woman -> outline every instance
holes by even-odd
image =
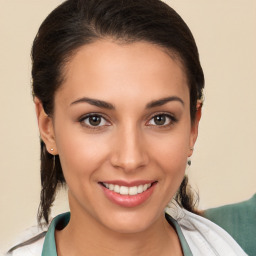
[[[155,0],[72,0],[68,0],[53,11],[42,24],[35,39],[32,50],[32,63],[33,93],[41,139],[41,179],[42,187],[38,221],[48,224],[50,209],[59,185],[67,184],[68,190],[70,212],[56,217],[51,223],[46,234],[42,234],[11,252],[15,255],[170,255],[246,255],[230,236],[214,224],[194,214],[193,200],[189,194],[185,172],[196,141],[201,112],[204,77],[200,63],[197,48],[189,28],[175,11],[161,1]],[[169,214],[165,214],[165,208],[171,200]]]

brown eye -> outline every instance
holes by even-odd
[[[169,114],[160,114],[153,116],[148,123],[148,125],[153,126],[167,126],[172,124],[178,121],[177,120],[176,118]]]
[[[88,119],[89,124],[93,126],[97,126],[100,125],[101,121],[102,118],[99,116],[90,116]]]
[[[164,115],[157,115],[159,116],[155,116],[154,119],[154,123],[157,125],[164,125],[166,122],[166,116]]]
[[[100,115],[95,114],[92,114],[88,115],[84,117],[79,120],[82,124],[92,128],[95,127],[95,128],[97,127],[106,126],[110,125],[105,118]]]

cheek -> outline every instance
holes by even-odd
[[[156,161],[159,165],[160,168],[164,174],[166,184],[167,186],[171,185],[168,183],[175,183],[179,184],[183,178],[185,172],[187,161],[187,155],[186,157],[187,150],[185,150],[185,147],[181,147],[180,145],[172,144],[170,143],[167,147],[163,147],[161,151],[159,150],[153,155],[155,155],[157,160]]]
[[[107,144],[103,142],[107,139],[105,137],[97,135],[94,136],[83,133],[79,128],[78,130],[75,128],[66,126],[64,129],[59,129],[56,135],[56,142],[61,163],[64,175],[67,180],[71,175],[80,179],[83,176],[87,176],[92,174],[101,164],[107,156],[107,149],[103,145]]]
[[[161,188],[165,196],[163,196],[163,205],[166,205],[168,202],[174,195],[178,189],[184,177],[187,164],[188,152],[190,137],[190,127],[189,122],[187,125],[183,125],[178,128],[180,129],[175,129],[163,138],[159,139],[156,138],[154,142],[151,144],[151,156],[155,159],[156,169],[160,170],[159,177],[161,181]]]
[[[180,131],[174,132],[160,139],[156,139],[151,141],[151,155],[156,158],[158,163],[162,165],[163,169],[169,171],[184,171],[186,166],[188,156],[188,152],[190,139],[190,134],[188,129],[184,129],[184,131]]]

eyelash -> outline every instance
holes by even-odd
[[[101,129],[106,126],[110,126],[111,125],[109,121],[103,115],[99,113],[90,113],[80,118],[79,121],[83,126],[85,126],[90,129]],[[169,127],[178,121],[177,118],[172,115],[168,113],[162,113],[159,113],[152,115],[147,123],[147,126],[155,126],[159,128],[165,128]],[[169,121],[168,124],[159,125],[149,124],[150,121],[157,117],[159,117],[162,116],[166,119],[166,118],[170,120]],[[89,120],[90,117],[95,117],[100,118],[100,122],[101,124],[104,119],[104,122],[109,123],[107,124],[94,126],[90,124],[86,124],[85,121],[85,120]]]

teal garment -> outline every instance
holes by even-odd
[[[204,212],[204,217],[205,217],[218,225],[227,231],[236,241],[243,249],[249,256],[256,256],[256,193],[252,198],[246,201],[239,203],[227,205],[215,208],[209,209]]]
[[[55,229],[59,230],[64,228],[68,223],[70,219],[70,213],[68,212],[69,213],[64,213],[59,215],[53,219],[45,237],[45,239],[43,247],[42,256],[57,256],[56,246],[55,241]],[[166,218],[169,224],[173,226],[177,233],[181,244],[184,256],[193,256],[193,255],[182,232],[180,227],[176,221],[170,216],[166,213]]]
[[[166,213],[166,215],[165,216],[168,222],[175,230],[179,238],[179,242],[180,241],[183,253],[184,256],[193,256],[193,255],[187,242],[177,221],[172,218],[171,216]]]
[[[70,219],[70,214],[69,212],[58,215],[54,218],[51,223],[46,234],[45,238],[42,252],[42,256],[57,256],[56,246],[55,241],[55,229],[61,230],[62,229],[67,225]]]

